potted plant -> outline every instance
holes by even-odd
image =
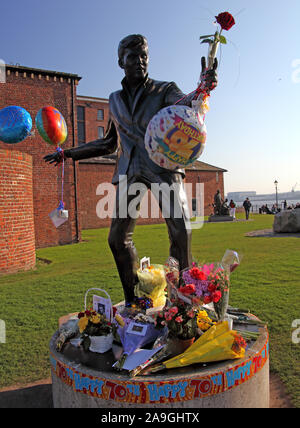
[[[93,352],[102,353],[106,352],[111,349],[113,341],[113,331],[114,325],[106,319],[104,315],[99,315],[96,311],[90,310],[86,310],[78,314],[78,325],[82,340],[81,344],[86,351],[89,350]]]

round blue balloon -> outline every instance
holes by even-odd
[[[30,134],[32,126],[32,119],[30,115],[24,108],[17,106],[9,106],[0,110],[0,140],[5,143],[14,144],[22,141]]]

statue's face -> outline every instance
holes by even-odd
[[[137,81],[137,82],[144,79],[147,73],[149,59],[148,52],[148,48],[145,46],[139,46],[135,48],[126,48],[122,59],[119,63],[120,67],[123,68],[126,76],[129,80]]]

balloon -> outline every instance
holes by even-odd
[[[149,155],[150,159],[158,165],[169,170],[173,170],[178,167],[187,167],[197,160],[202,153],[204,149],[206,138],[206,127],[202,118],[196,110],[182,105],[172,105],[161,110],[152,118],[148,125],[145,136],[145,146]]]
[[[50,144],[57,146],[63,144],[67,137],[67,126],[63,116],[58,110],[50,106],[46,106],[39,110],[36,116],[35,120],[38,131],[41,136],[44,140]]]
[[[24,108],[17,106],[9,106],[0,110],[0,140],[4,142],[4,143],[13,144],[23,141],[30,134],[32,126],[32,120],[30,115]]]

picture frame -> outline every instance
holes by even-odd
[[[128,326],[127,330],[126,332],[128,333],[144,336],[146,335],[148,326],[146,324],[142,324],[132,321]]]
[[[143,257],[140,261],[140,269],[142,272],[145,268],[146,269],[150,267],[150,258],[148,257]]]
[[[105,298],[100,296],[94,295],[93,296],[93,310],[100,314],[100,315],[104,315],[107,320],[110,320],[111,316],[111,304],[110,299]]]

